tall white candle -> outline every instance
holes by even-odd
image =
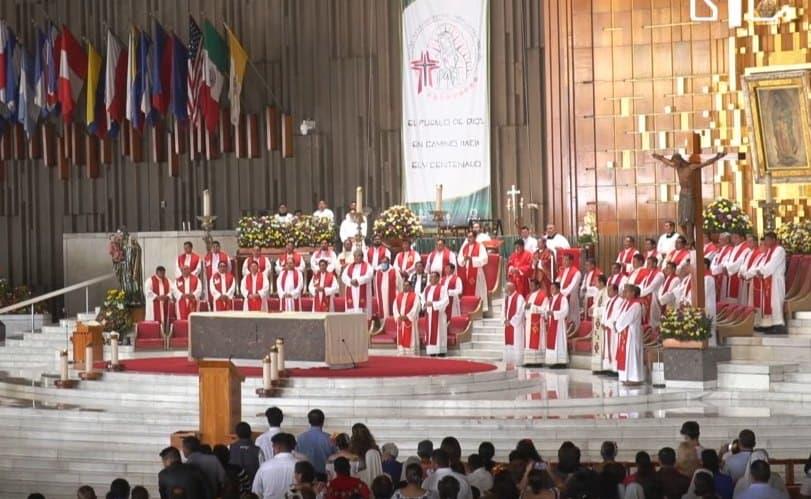
[[[263,360],[262,368],[263,378],[263,386],[264,390],[269,390],[272,388],[271,371],[271,360],[270,356],[266,356]]]
[[[64,381],[68,381],[68,354],[67,350],[61,350],[59,356],[60,380]]]
[[[93,373],[93,365],[94,361],[93,356],[93,347],[92,343],[86,346],[85,355],[85,373]]]
[[[362,215],[363,211],[363,187],[359,185],[356,189],[356,211],[360,214]]]
[[[284,340],[281,338],[277,338],[275,343],[277,351],[277,364],[279,372],[284,373],[285,369]]]
[[[112,333],[110,336],[111,354],[110,358],[110,362],[112,366],[119,366],[119,337],[118,333]]]
[[[271,381],[278,381],[279,379],[278,353],[275,347],[270,350],[271,366]]]
[[[205,189],[203,192],[203,216],[211,216],[211,195],[209,190]]]
[[[436,188],[436,190],[435,211],[440,212],[442,211],[443,193],[443,186],[442,184],[438,184]]]

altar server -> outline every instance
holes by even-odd
[[[760,312],[756,317],[756,326],[764,328],[769,332],[783,332],[784,326],[783,306],[785,297],[785,280],[786,254],[784,248],[780,245],[774,232],[767,232],[764,237],[766,251],[755,271],[758,276],[762,278],[762,295]]]
[[[462,281],[464,296],[476,296],[480,298],[483,312],[488,310],[487,285],[484,270],[489,258],[485,247],[482,243],[477,241],[475,233],[469,230],[465,241],[460,249],[457,257],[458,269],[458,274]]]
[[[560,282],[554,282],[551,286],[551,295],[549,299],[549,306],[546,312],[546,333],[545,364],[548,366],[554,366],[558,367],[568,364],[569,359],[568,354],[566,324],[566,318],[570,315],[569,306],[569,301],[562,292]]]
[[[200,281],[196,275],[192,274],[190,266],[184,266],[181,270],[181,276],[176,279],[172,293],[176,303],[176,317],[180,320],[187,320],[190,314],[197,311],[199,302],[202,295],[202,286]]]
[[[284,224],[291,224],[294,220],[294,215],[289,212],[286,203],[281,203],[278,208],[277,212],[274,216],[274,220],[279,223]]]
[[[313,298],[313,312],[334,312],[334,297],[338,295],[339,291],[338,279],[333,272],[329,270],[328,260],[324,259],[318,262],[318,267],[309,284],[308,289],[310,294]]]
[[[360,233],[362,238],[365,238],[367,233],[367,222],[366,217],[362,215],[356,216],[356,203],[350,203],[349,211],[346,215],[339,228],[339,236],[341,241],[353,240],[358,233]]]
[[[166,276],[166,269],[162,266],[158,266],[155,271],[155,274],[145,281],[144,285],[145,305],[145,320],[159,322],[163,328],[168,321],[168,312],[173,290],[170,282]]]
[[[269,278],[259,270],[259,265],[257,261],[253,261],[250,265],[249,272],[245,274],[241,282],[241,294],[244,298],[243,305],[243,310],[248,311],[268,311],[267,299],[269,292]]]
[[[301,297],[304,286],[304,276],[301,270],[297,269],[293,259],[289,257],[285,264],[285,268],[279,274],[277,278],[276,285],[277,294],[280,301],[280,309],[282,312],[289,311],[301,311]]]
[[[463,293],[463,284],[462,280],[456,273],[456,267],[452,263],[448,263],[445,268],[440,283],[444,287],[449,299],[449,303],[446,312],[449,321],[452,317],[456,317],[461,315],[460,300]]]
[[[523,365],[536,365],[543,364],[544,360],[544,348],[545,342],[544,333],[545,329],[544,320],[548,307],[548,303],[546,291],[540,288],[540,283],[533,278],[530,282],[530,293],[525,308],[525,346],[523,360]]]
[[[398,288],[400,290],[402,283],[402,279],[400,275],[390,264],[388,256],[384,255],[382,260],[380,261],[378,270],[374,272],[374,297],[380,317],[384,319],[392,315],[392,308]]]
[[[265,275],[266,279],[270,277],[271,263],[268,257],[262,255],[262,251],[261,247],[257,246],[252,249],[252,254],[244,260],[242,268],[242,276],[248,275],[250,272],[250,267],[252,263],[256,262],[258,266],[258,271]]]
[[[657,252],[661,263],[664,262],[667,256],[675,249],[676,241],[679,234],[675,232],[675,221],[666,221],[664,224],[664,228],[665,232],[659,237],[657,244]]]
[[[372,290],[373,270],[369,264],[364,261],[364,256],[362,250],[356,249],[353,254],[354,261],[347,266],[342,275],[342,281],[345,287],[346,312],[364,312],[368,321],[372,318]]]
[[[336,222],[335,221],[335,216],[332,210],[328,208],[327,203],[323,200],[319,200],[317,208],[313,213],[313,218],[319,219],[323,219],[327,220],[332,223]]]
[[[446,308],[448,304],[448,297],[443,287],[440,283],[440,274],[437,272],[430,272],[430,283],[425,290],[423,297],[424,308],[427,319],[427,333],[426,354],[433,356],[439,355],[444,356],[447,351],[447,325]]]
[[[287,267],[287,262],[292,259],[295,269],[299,270],[303,274],[306,267],[304,258],[301,253],[296,250],[294,241],[288,240],[285,247],[285,251],[277,260],[275,266],[275,270],[277,274]]]
[[[371,265],[375,271],[379,270],[384,260],[391,263],[391,253],[389,249],[382,244],[382,237],[378,234],[374,234],[372,241],[372,246],[365,251],[366,258],[366,262]]]
[[[419,353],[419,343],[420,339],[419,330],[419,316],[421,309],[421,300],[413,290],[409,281],[403,281],[403,291],[396,295],[393,310],[393,316],[396,322],[397,328],[397,344],[398,354],[403,355],[414,355]]]
[[[503,310],[504,332],[504,348],[503,361],[508,364],[512,364],[519,365],[523,363],[526,303],[524,297],[517,289],[514,282],[510,281],[506,283]]]
[[[620,382],[627,385],[642,384],[645,380],[644,349],[642,327],[642,306],[639,300],[640,292],[639,287],[632,285],[627,285],[624,292],[625,301],[616,320],[616,329],[619,333],[617,351],[617,370]]]
[[[559,279],[558,278],[560,292],[568,299],[568,322],[574,326],[575,330],[579,327],[580,319],[579,284],[580,284],[581,274],[577,267],[573,265],[573,259],[571,254],[565,254],[563,258],[563,264],[560,270]]]
[[[233,310],[233,300],[236,288],[236,281],[234,277],[228,270],[228,266],[226,260],[219,260],[217,271],[211,278],[209,282],[209,289],[214,311],[226,311]]]
[[[616,262],[622,264],[625,272],[630,274],[633,269],[633,259],[635,255],[639,254],[639,252],[635,247],[635,238],[631,236],[626,236],[623,240],[623,249],[618,254]]]
[[[327,272],[335,272],[338,268],[338,256],[331,246],[328,239],[323,239],[320,244],[320,247],[315,251],[313,253],[310,258],[310,268],[313,273],[317,272],[320,266],[320,262],[323,260],[327,262]]]
[[[532,253],[525,250],[525,242],[521,239],[517,239],[514,243],[514,249],[507,261],[506,270],[507,274],[506,279],[514,284],[516,291],[525,297],[529,292],[529,282],[532,272]]]
[[[183,242],[183,252],[176,258],[175,276],[180,278],[184,267],[188,267],[191,274],[198,277],[198,278],[202,276],[203,261],[199,254],[193,251],[193,244],[189,241]]]
[[[435,248],[428,256],[426,260],[425,270],[429,273],[435,272],[440,275],[442,274],[444,268],[447,263],[452,263],[456,258],[453,252],[448,249],[445,245],[445,241],[441,238],[437,238],[435,242]]]
[[[410,240],[406,239],[403,242],[402,249],[395,258],[393,266],[401,276],[403,280],[409,280],[416,270],[416,263],[421,260],[420,254],[412,248]]]

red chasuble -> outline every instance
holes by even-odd
[[[541,336],[541,329],[542,313],[530,313],[530,334],[528,344],[529,349],[537,350],[540,348]],[[530,303],[530,305],[540,307],[546,298],[546,294],[543,290],[539,290],[536,295],[534,301]]]
[[[179,315],[178,319],[183,320],[187,320],[190,314],[197,311],[198,301],[192,296],[182,296],[178,302],[178,309]],[[190,289],[185,289],[185,280],[182,276],[176,280],[176,286],[179,292],[183,295],[191,295],[199,284],[199,279],[194,275],[190,275],[189,278]]]
[[[736,273],[728,276],[729,281],[728,286],[728,296],[731,298],[737,299],[739,295],[740,291],[740,286],[741,280],[739,275],[740,274]],[[746,243],[741,243],[737,249],[734,252],[732,256],[732,261],[736,261],[741,255],[748,247]]]
[[[412,348],[413,323],[407,316],[414,306],[417,295],[413,292],[399,293],[396,299],[398,309],[401,314],[397,323],[397,344],[405,348]]]
[[[282,289],[280,291],[284,294],[287,287],[288,279],[292,279],[294,288],[298,288],[299,284],[300,275],[299,271],[295,270],[290,271],[288,270],[283,270],[281,276],[281,285]],[[280,311],[297,311],[301,311],[301,303],[300,298],[293,299],[293,309],[288,310],[286,304],[287,298],[282,297],[279,301]]]
[[[548,349],[554,350],[556,346],[556,340],[559,321],[555,318],[553,314],[550,314],[547,320],[546,345]],[[560,311],[561,306],[564,295],[560,292],[552,298],[552,304],[550,312]]]
[[[177,260],[177,264],[178,268],[182,269],[186,266],[188,266],[193,274],[198,267],[200,260],[200,256],[196,253],[193,252],[190,254],[183,253],[178,256]]]
[[[510,255],[507,264],[508,273],[507,279],[514,284],[517,292],[526,297],[529,290],[529,280],[532,267],[532,254],[526,250],[519,253],[515,252]],[[511,269],[517,269],[519,274],[508,274]]]
[[[313,298],[313,312],[330,312],[330,307],[331,297],[326,295],[325,291],[316,291],[315,295]],[[317,284],[324,288],[330,288],[333,284],[335,277],[333,273],[329,272],[322,273],[318,272],[313,277],[313,278]]]
[[[365,261],[360,263],[351,263],[347,269],[348,275],[353,279],[356,265],[360,265],[361,269],[361,274],[364,275],[368,272],[368,265]],[[358,307],[365,309],[366,305],[367,289],[368,284],[362,284],[358,287],[359,291],[359,302]],[[354,303],[352,290],[354,286],[346,286],[345,295],[346,305],[347,309],[352,309],[356,307]]]
[[[438,344],[438,334],[440,321],[439,320],[439,310],[434,310],[434,312],[428,314],[428,344],[433,346]],[[429,301],[435,302],[441,300],[442,287],[439,283],[432,288]],[[428,294],[426,292],[426,298],[429,298]]]
[[[479,269],[473,266],[471,258],[480,256],[480,251],[484,251],[483,246],[478,243],[466,244],[462,251],[462,255],[466,260],[466,264],[458,269],[458,273],[463,283],[463,296],[475,296],[476,292],[478,273]]]
[[[260,296],[250,296],[258,293],[264,286],[264,274],[258,271],[256,275],[249,274],[246,279],[246,286],[248,294],[247,301],[249,311],[258,311],[262,310],[262,302],[263,298]]]
[[[152,304],[153,308],[154,319],[162,324],[166,323],[168,316],[168,312],[169,300],[159,300],[155,299]],[[166,277],[160,278],[156,275],[151,276],[152,291],[159,296],[165,296],[170,294],[170,285],[169,281]]]
[[[212,282],[214,287],[221,295],[214,303],[214,307],[216,311],[227,311],[233,309],[233,300],[224,295],[234,282],[234,278],[231,273],[227,273],[224,275],[217,272],[212,276]]]

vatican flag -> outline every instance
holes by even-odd
[[[99,124],[96,121],[96,107],[97,91],[100,79],[102,59],[100,55],[92,44],[88,44],[87,67],[87,83],[86,106],[86,121],[89,133],[94,133]]]
[[[230,28],[226,25],[229,53],[230,58],[229,65],[229,99],[231,107],[230,112],[231,122],[234,126],[238,126],[240,114],[240,98],[248,57],[240,42]]]

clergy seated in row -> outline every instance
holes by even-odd
[[[323,259],[318,262],[318,266],[309,284],[308,289],[309,293],[313,298],[313,312],[335,312],[334,299],[340,291],[339,286],[338,279],[334,273],[329,267],[329,260]]]
[[[728,276],[724,270],[723,265],[729,257],[734,247],[731,241],[731,234],[727,233],[723,233],[719,235],[719,242],[718,249],[715,255],[711,258],[705,255],[705,258],[710,258],[710,270],[715,282],[715,287],[717,291],[717,298],[719,302],[725,301],[728,294]]]
[[[743,303],[751,307],[755,307],[756,301],[759,306],[762,280],[760,279],[755,280],[757,268],[767,250],[765,239],[759,242],[755,242],[747,260],[744,264],[739,274],[741,278],[741,291]],[[755,285],[757,281],[757,289]]]
[[[320,266],[320,262],[323,260],[327,262],[327,271],[331,272],[335,272],[339,271],[339,267],[338,256],[330,244],[329,239],[323,239],[320,243],[319,247],[310,257],[310,268],[313,273],[317,272]]]
[[[534,278],[538,280],[540,288],[548,295],[550,292],[550,286],[555,277],[555,255],[553,251],[547,247],[547,242],[545,238],[538,238],[538,249],[533,255],[532,265]]]
[[[183,252],[177,257],[175,267],[175,278],[179,278],[182,274],[183,268],[187,266],[190,270],[190,273],[198,277],[202,277],[203,273],[203,260],[198,253],[193,251],[193,244],[189,241],[183,242]]]
[[[783,311],[786,290],[785,285],[786,254],[784,248],[780,245],[774,232],[767,232],[764,237],[763,248],[749,271],[745,274],[752,282],[750,293],[750,302],[757,311],[755,319],[755,329],[767,333],[785,334],[785,327]]]
[[[680,235],[676,238],[675,249],[668,254],[665,259],[665,263],[672,262],[676,265],[677,271],[679,271],[685,267],[690,263],[691,253],[688,247],[687,240],[684,236]]]
[[[651,257],[655,257],[657,260],[657,266],[660,262],[660,260],[657,249],[657,240],[650,238],[646,238],[644,243],[644,247],[642,253],[646,260]]]
[[[348,265],[343,272],[341,279],[345,287],[345,300],[347,312],[361,312],[366,314],[367,320],[371,319],[372,311],[372,290],[374,273],[372,268],[364,259],[363,253],[360,249],[356,249],[353,254],[353,262]]]
[[[643,308],[640,298],[640,288],[633,285],[626,285],[624,292],[624,302],[613,324],[617,337],[617,345],[616,360],[618,377],[619,381],[626,385],[638,385],[644,383],[646,377],[644,357],[644,346],[642,326]]]
[[[398,354],[403,355],[415,355],[419,353],[419,344],[420,340],[419,327],[419,318],[422,307],[422,301],[417,293],[415,293],[410,282],[403,281],[402,291],[397,293],[393,306],[393,316],[396,322],[397,328],[397,346]]]
[[[389,256],[384,254],[378,265],[374,273],[374,299],[376,302],[378,313],[383,321],[393,314],[392,310],[396,295],[398,290],[402,288],[402,278],[399,272],[390,265]],[[370,262],[369,265],[375,265]]]
[[[456,261],[456,255],[445,246],[445,241],[441,238],[437,238],[435,242],[435,249],[427,256],[426,260],[425,269],[429,274],[435,272],[440,275],[442,274],[443,270],[448,263],[452,263]]]
[[[528,296],[529,290],[529,282],[532,272],[532,253],[525,250],[525,242],[521,239],[517,239],[514,243],[513,251],[508,259],[506,266],[506,278],[514,287],[516,291],[524,297]]]
[[[280,311],[284,312],[289,311],[301,311],[301,298],[304,288],[304,282],[305,278],[303,272],[297,266],[295,261],[292,257],[288,257],[285,263],[284,269],[279,272],[276,281],[276,288],[280,305]],[[303,264],[303,258],[300,263]]]
[[[677,269],[676,264],[672,262],[668,262],[665,266],[663,272],[664,279],[662,284],[657,293],[657,298],[660,305],[660,315],[664,315],[668,310],[677,307],[677,297],[676,292],[680,287],[681,279],[677,273]]]
[[[488,255],[485,247],[481,242],[477,241],[476,235],[474,231],[469,231],[464,242],[461,247],[457,256],[458,272],[462,282],[464,296],[475,296],[479,298],[481,302],[483,311],[488,311],[487,289],[484,268],[488,262]]]
[[[189,266],[184,266],[181,270],[181,275],[176,279],[172,294],[175,302],[176,310],[176,318],[180,320],[187,320],[190,314],[197,311],[199,303],[203,294],[203,287],[199,278],[193,274]]]
[[[154,274],[144,282],[145,310],[145,320],[150,321],[156,321],[160,323],[162,328],[166,329],[169,318],[169,307],[172,306],[172,299],[173,287],[166,275],[166,269],[162,266],[158,266]]]
[[[210,295],[214,311],[228,311],[233,310],[233,301],[236,289],[236,280],[231,272],[228,271],[228,264],[222,260],[218,262],[217,272],[211,276],[209,284]]]
[[[405,239],[402,244],[402,249],[394,259],[393,266],[400,275],[403,281],[408,281],[415,272],[417,263],[421,261],[421,256],[417,251],[412,248],[411,241],[407,239]]]
[[[636,255],[640,254],[635,245],[635,238],[631,236],[626,236],[623,240],[623,249],[618,254],[616,262],[622,265],[625,272],[630,274],[634,268],[633,259]]]
[[[719,301],[728,303],[745,304],[742,300],[741,285],[741,272],[752,250],[745,237],[741,234],[734,232],[731,236],[732,249],[724,260],[715,262],[716,268],[712,268],[714,275],[716,271],[724,276],[725,281],[720,289]]]
[[[608,285],[613,285],[617,287],[617,289],[623,289],[628,280],[628,276],[623,269],[623,265],[616,262],[612,264],[611,273],[608,277],[607,282]]]
[[[643,323],[654,329],[658,329],[661,319],[661,305],[658,299],[659,291],[663,284],[665,279],[665,275],[658,267],[658,258],[654,255],[647,258],[646,263],[646,274],[640,286],[640,299],[643,303],[645,316],[643,318]]]
[[[715,280],[712,275],[710,269],[710,260],[705,258],[702,272],[704,281],[704,308],[706,316],[712,321],[711,336],[708,343],[712,346],[717,346],[717,338],[715,332],[716,296]],[[694,289],[693,281],[692,268],[689,264],[681,270],[680,275],[681,281],[679,286],[675,291],[677,306],[691,306]]]
[[[254,246],[251,253],[243,262],[241,275],[244,276],[248,275],[252,264],[256,263],[258,267],[258,271],[262,273],[266,279],[270,279],[270,273],[272,268],[270,259],[262,254],[262,248],[258,246]]]
[[[244,299],[243,304],[243,310],[248,311],[268,311],[267,299],[269,294],[270,284],[270,278],[264,273],[260,271],[258,261],[252,261],[249,268],[249,272],[243,276],[240,288],[241,295]]]
[[[616,284],[606,283],[606,298],[601,307],[599,319],[600,327],[599,331],[600,337],[594,340],[598,342],[598,347],[600,351],[600,362],[591,365],[599,364],[600,369],[592,369],[604,374],[617,374],[617,368],[618,332],[616,328],[616,322],[625,304],[625,298],[619,293],[619,289]]]
[[[558,275],[558,279],[560,292],[568,301],[568,310],[567,327],[572,327],[575,331],[579,327],[580,321],[580,311],[579,288],[581,277],[581,273],[573,263],[573,259],[570,253],[563,256],[563,261]]]
[[[295,249],[295,244],[293,240],[287,240],[284,253],[276,260],[275,269],[277,276],[282,270],[287,268],[287,262],[292,259],[294,268],[303,274],[306,268],[304,256]]]
[[[525,300],[522,294],[518,290],[514,281],[510,280],[505,284],[505,292],[503,308],[504,342],[504,348],[503,361],[509,365],[519,365],[523,363],[525,310]],[[523,243],[521,246],[523,252]]]
[[[223,261],[226,265],[226,271],[232,273],[230,257],[227,252],[221,249],[220,241],[213,241],[211,245],[211,250],[206,255],[203,260],[204,264],[205,277],[209,280],[219,271],[219,264]]]
[[[423,307],[426,317],[427,337],[426,346],[426,353],[430,356],[446,356],[448,345],[448,338],[447,331],[448,321],[446,312],[449,301],[447,293],[440,281],[440,272],[431,272],[429,276],[429,283],[423,294]]]

